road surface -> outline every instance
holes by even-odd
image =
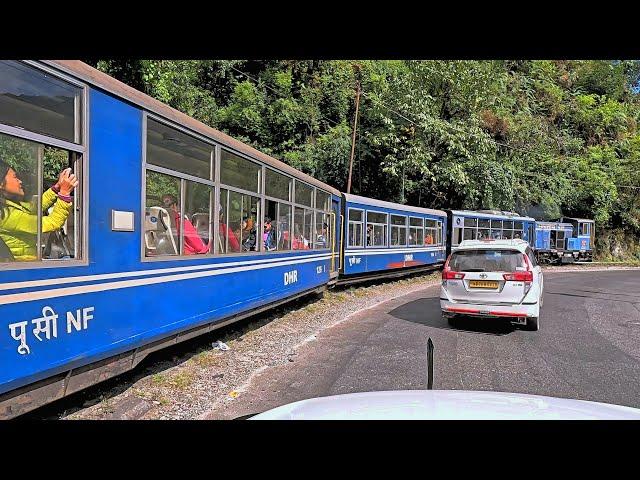
[[[208,414],[207,418],[234,418],[307,398],[355,392],[425,388],[427,379],[425,354],[427,339],[431,337],[435,346],[434,389],[488,390],[526,393],[588,400],[640,407],[640,271],[587,271],[583,272],[545,272],[545,293],[539,332],[526,332],[501,319],[462,319],[450,326],[441,316],[439,306],[439,286],[431,287],[360,312],[319,334],[316,340],[302,346],[290,364],[266,370],[257,376],[241,394]]]

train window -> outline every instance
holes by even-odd
[[[263,222],[263,229],[260,237],[266,251],[276,251],[278,246],[277,237],[277,227],[278,209],[279,205],[277,201],[265,200],[265,212]]]
[[[424,236],[423,233],[423,218],[410,217],[409,236],[409,245],[414,246],[419,245],[423,245]]]
[[[490,221],[490,225],[492,229],[502,230],[503,224],[502,220],[496,220],[494,219]]]
[[[505,220],[503,223],[503,228],[506,229],[513,229],[514,227],[514,222],[511,220]]]
[[[425,219],[425,245],[435,245],[437,242],[437,221],[432,219]]]
[[[145,255],[149,257],[163,255],[179,255],[181,251],[177,223],[180,217],[181,194],[181,179],[152,171],[147,171],[146,178],[145,227],[144,231]]]
[[[237,240],[241,251],[257,251],[260,249],[258,241],[258,220],[260,217],[260,198],[233,191],[228,191],[228,225]]]
[[[349,209],[348,212],[348,247],[363,247],[363,210]]]
[[[291,209],[290,205],[280,203],[279,206],[278,219],[276,227],[276,235],[278,243],[278,250],[287,250],[291,249]]]
[[[242,189],[251,192],[260,193],[261,174],[262,166],[232,153],[222,148],[220,162],[220,182],[225,185]]]
[[[265,194],[268,196],[288,201],[290,201],[290,193],[292,181],[292,178],[279,173],[267,167],[265,177]]]
[[[295,207],[294,210],[294,233],[292,241],[292,249],[297,250],[304,250],[312,248],[312,240],[311,233],[313,221],[313,211],[311,210]]]
[[[478,240],[486,239],[490,238],[489,233],[489,229],[483,229],[479,228],[478,230],[477,237]]]
[[[521,221],[514,221],[514,227],[512,227],[516,230],[523,230],[523,222]]]
[[[500,229],[492,229],[490,232],[490,238],[495,239],[502,239],[502,230]]]
[[[580,223],[579,228],[580,226],[580,231],[579,235],[582,236],[588,236],[589,234],[589,224],[587,223]]]
[[[350,207],[349,212],[349,221],[358,222],[362,222],[363,220],[363,211],[361,210],[351,209]]]
[[[481,228],[489,228],[490,222],[488,219],[478,219],[478,227]]]
[[[464,218],[464,226],[467,227],[476,227],[477,225],[477,218]]]
[[[222,254],[240,252],[241,248],[238,238],[233,230],[229,225],[229,191],[221,188],[218,206],[219,210],[219,234],[217,240],[218,252]]]
[[[313,192],[313,187],[302,182],[296,180],[295,185],[295,203],[306,206],[310,207],[312,206]]]
[[[77,144],[82,142],[81,133],[82,88],[73,85],[26,64],[21,61],[0,61],[0,123],[35,132]]]
[[[453,229],[452,240],[452,245],[456,246],[460,244],[461,240],[461,237],[462,229],[458,227],[457,227]],[[475,230],[472,231],[475,233]]]
[[[441,221],[438,221],[437,224],[437,236],[436,241],[437,245],[443,245],[442,226],[443,225]]]
[[[147,163],[204,179],[212,180],[212,168],[213,146],[199,140],[176,129],[147,117],[147,147],[146,159]]]
[[[367,246],[387,246],[387,219],[388,217],[386,213],[372,212],[367,212],[367,228],[366,232],[367,238]]]
[[[210,212],[212,188],[206,185],[199,183],[185,180],[184,195],[184,208],[185,212],[180,221],[178,233],[183,232],[183,252],[185,255],[213,253],[213,249],[209,249],[210,241],[212,234],[212,221]]]
[[[463,239],[466,240],[475,240],[476,238],[476,229],[469,228],[465,228],[463,234]]]
[[[320,190],[316,190],[316,208],[323,211],[327,212],[331,211],[331,196],[327,193]]]
[[[315,215],[315,223],[314,248],[324,249],[329,247],[329,241],[330,237],[329,233],[330,227],[329,215],[328,214],[317,211]]]
[[[0,134],[0,204],[0,239],[10,252],[4,261],[21,262],[44,260],[66,260],[80,258],[80,222],[81,185],[72,189],[66,180],[63,187],[58,188],[60,176],[67,168],[80,180],[82,163],[80,154],[8,135]],[[40,203],[41,213],[37,214]]]
[[[391,215],[391,246],[406,246],[407,242],[406,235],[407,231],[406,224],[406,216]]]

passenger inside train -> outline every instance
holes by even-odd
[[[175,224],[177,236],[179,237],[180,233],[181,224],[184,224],[184,255],[203,254],[210,252],[210,245],[204,242],[187,216],[184,216],[183,222],[180,222],[180,211],[177,200],[172,194],[165,194],[162,198],[163,204],[173,217]]]
[[[241,238],[244,239],[242,243],[242,247],[243,251],[257,251],[257,233],[255,224],[254,219],[250,216],[245,216],[242,221]]]
[[[276,250],[277,246],[276,239],[276,233],[274,228],[272,225],[272,221],[270,217],[266,217],[264,221],[264,225],[263,240],[266,251],[271,251]]]
[[[10,252],[13,260],[18,261],[29,261],[38,259],[36,243],[38,232],[38,224],[37,203],[24,201],[25,193],[22,179],[13,167],[0,158],[0,237]],[[80,182],[70,168],[66,168],[60,174],[57,182],[42,194],[42,209],[43,213],[52,208],[51,212],[47,215],[43,214],[41,218],[41,233],[57,231],[64,225],[72,210],[72,199],[71,194]]]
[[[224,214],[222,206],[220,206],[219,213],[219,238],[220,246],[219,244],[220,252],[224,253],[229,252],[240,252],[241,248],[237,237],[231,228],[225,223]]]

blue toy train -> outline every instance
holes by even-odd
[[[407,206],[343,193],[173,109],[78,61],[0,61],[0,328],[0,418],[10,418],[134,368],[147,354],[329,286],[437,268],[443,264],[450,248],[466,238],[524,238],[548,260],[590,260],[593,242],[593,221],[567,218],[554,225],[508,212],[486,211],[445,211]]]

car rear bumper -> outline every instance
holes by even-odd
[[[478,304],[469,303],[451,302],[441,298],[440,301],[442,313],[448,316],[461,315],[502,318],[500,317],[517,318],[539,317],[539,304],[496,305]]]

